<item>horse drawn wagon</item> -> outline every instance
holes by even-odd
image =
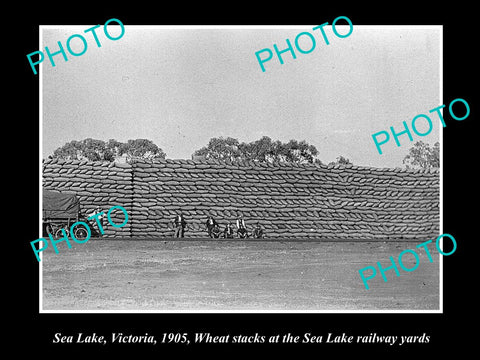
[[[55,238],[59,238],[70,235],[71,227],[75,222],[81,221],[80,208],[80,202],[76,195],[43,189],[43,231],[45,235],[50,235]],[[73,228],[73,235],[76,239],[81,240],[86,239],[88,235],[88,231],[83,225],[79,224]]]

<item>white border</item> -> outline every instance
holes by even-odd
[[[43,180],[43,176],[42,178],[43,170],[42,162],[43,156],[43,100],[42,96],[43,92],[43,68],[42,61],[39,65],[38,73],[39,79],[39,200],[38,198],[39,208],[38,210],[39,214],[39,229],[38,238],[42,238],[43,234],[43,186],[42,188]],[[41,261],[39,263],[39,313],[46,312],[43,309],[43,262]],[[42,49],[42,26],[39,26],[39,49]],[[43,251],[39,254],[41,259],[39,260],[43,260]]]
[[[443,159],[443,127],[438,127],[440,128],[439,132],[440,150],[439,156],[440,164],[440,178],[439,182],[440,192],[439,200],[440,208],[440,234],[443,234],[443,170],[444,166]],[[439,70],[440,74],[439,89],[439,105],[444,104],[443,95],[443,26],[439,26],[441,27],[440,35],[439,60],[440,69]],[[443,314],[443,255],[439,256],[440,260],[439,278],[439,289],[440,295],[439,302],[439,312]],[[443,250],[443,236],[440,241],[441,243],[440,245]],[[441,109],[442,117],[443,115],[443,109]]]
[[[439,256],[440,260],[439,279],[439,310],[406,310],[402,309],[394,310],[282,310],[203,310],[196,309],[186,310],[64,310],[43,310],[43,262],[39,261],[39,313],[82,313],[103,314],[112,313],[131,314],[146,313],[151,314],[158,313],[173,314],[180,313],[184,314],[195,313],[217,314],[266,313],[291,314],[305,314],[328,313],[348,314],[369,313],[382,314],[413,313],[430,313],[439,314],[443,313],[443,256]],[[317,25],[123,25],[127,27],[134,27],[138,29],[242,29],[304,29],[309,26]],[[42,99],[43,89],[43,63],[40,63],[38,72],[39,80],[39,193],[39,239],[42,235],[42,210],[43,206],[42,187],[43,127],[43,103]],[[368,29],[394,29],[398,28],[407,29],[435,29],[440,30],[439,59],[440,67],[439,80],[439,105],[443,104],[443,25],[357,25],[353,26]],[[443,127],[439,127],[440,143],[440,234],[443,234]],[[79,28],[84,29],[93,25],[39,25],[39,49],[42,49],[42,29],[56,29],[60,27]],[[443,237],[440,245],[443,250]],[[39,256],[42,260],[42,252]],[[337,25],[340,27],[348,25]]]

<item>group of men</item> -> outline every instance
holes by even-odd
[[[205,224],[208,235],[211,238],[234,238],[235,231],[231,223],[227,223],[222,231],[220,225],[212,216],[208,216]],[[248,232],[243,216],[240,216],[236,221],[236,233],[238,238],[244,239],[251,236],[254,238],[263,238],[265,233],[258,222],[251,233]],[[178,214],[172,221],[175,230],[174,237],[184,237],[184,234],[187,223],[182,213]]]

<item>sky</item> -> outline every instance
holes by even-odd
[[[325,44],[318,30],[311,30],[316,25],[227,27],[126,26],[124,36],[115,42],[106,38],[102,26],[96,30],[102,47],[97,47],[91,35],[84,34],[87,41],[87,51],[77,58],[67,53],[68,63],[60,55],[55,56],[56,66],[52,67],[46,56],[40,68],[41,83],[40,88],[42,153],[45,158],[67,142],[89,138],[105,140],[113,139],[124,142],[130,139],[145,138],[153,141],[172,159],[190,159],[193,152],[206,145],[211,137],[229,136],[248,143],[267,135],[274,140],[305,140],[317,148],[321,162],[327,163],[342,155],[356,165],[380,167],[398,167],[414,142],[421,141],[432,144],[440,140],[441,122],[432,114],[433,131],[423,138],[413,133],[414,141],[410,142],[406,134],[399,138],[402,146],[397,147],[393,139],[382,147],[383,155],[379,155],[371,135],[393,126],[398,132],[403,130],[403,121],[410,125],[413,117],[441,105],[441,27],[401,26],[354,26],[352,34],[345,38],[335,37],[330,26],[324,28],[330,44]],[[285,49],[287,37],[292,43],[299,32],[310,32],[316,39],[316,48],[306,55],[296,51],[296,60],[288,53],[283,54],[284,64],[280,64],[276,55],[264,65],[267,70],[263,73],[254,53],[277,44],[279,49]],[[72,34],[81,34],[93,25],[79,26],[46,26],[41,28],[41,49],[48,45],[52,52],[58,49],[57,41],[64,43]],[[78,38],[71,42],[72,50],[81,52],[81,43]],[[107,28],[114,37],[120,34],[119,28],[112,25]],[[417,125],[419,131],[426,132],[427,125],[420,120]],[[306,49],[312,45],[304,35],[301,45]],[[338,32],[346,35],[348,27],[337,26]]]

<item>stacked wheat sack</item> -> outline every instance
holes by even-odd
[[[45,189],[75,194],[79,198],[81,206],[81,216],[88,217],[88,215],[98,207],[102,211],[106,213],[113,205],[120,205],[124,207],[130,216],[132,205],[133,186],[132,185],[132,172],[131,165],[127,164],[94,162],[80,161],[72,161],[52,160],[51,159],[43,161],[43,188]],[[131,235],[131,229],[130,218],[124,227],[120,228],[116,228],[109,225],[106,219],[104,219],[105,237],[127,237]],[[125,219],[123,213],[115,210],[111,212],[111,218],[114,223],[121,224]]]
[[[228,222],[234,223],[240,211],[251,229],[258,220],[270,238],[286,237],[365,240],[379,238],[413,238],[437,236],[439,229],[439,177],[438,172],[366,168],[353,166],[348,167],[280,164],[261,164],[249,162],[237,163],[222,163],[213,161],[167,160],[154,162],[137,162],[132,164],[133,170],[134,200],[132,208],[136,223],[132,226],[132,236],[167,236],[173,234],[168,224],[177,212],[182,211],[190,225],[186,234],[191,237],[206,235],[204,224],[207,216],[212,214],[223,226]]]
[[[129,235],[135,237],[170,237],[173,232],[169,224],[177,212],[183,212],[189,224],[185,237],[206,237],[205,224],[207,215],[212,215],[223,226],[228,222],[234,223],[238,214],[242,213],[250,230],[258,221],[265,230],[269,238],[284,238],[288,237],[355,240],[392,239],[415,239],[436,237],[439,232],[439,173],[435,171],[414,171],[395,169],[382,169],[352,166],[328,166],[284,164],[261,164],[250,162],[230,163],[211,161],[166,160],[162,161],[136,161],[130,164],[109,164],[72,162],[68,164],[49,161],[44,163],[44,185],[47,189],[77,191],[83,206],[102,205],[107,207],[117,204],[124,206],[129,214],[129,225],[122,231],[108,234],[120,236],[130,230]]]

